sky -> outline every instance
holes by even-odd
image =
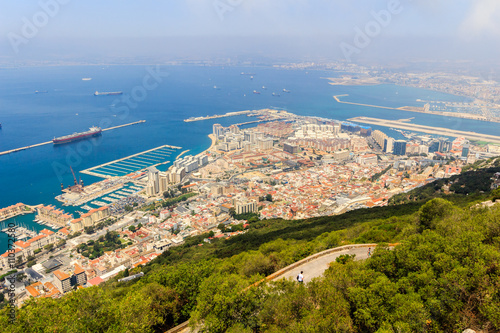
[[[347,58],[352,61],[363,58],[389,59],[405,57],[415,58],[498,59],[500,55],[497,43],[500,37],[500,1],[496,0],[183,0],[108,0],[104,1],[88,0],[28,0],[18,1],[0,0],[0,57],[4,59],[84,59],[146,57],[169,57],[173,59],[250,56],[268,59],[300,58],[304,59]]]

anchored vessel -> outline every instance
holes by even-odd
[[[101,135],[102,129],[99,127],[93,126],[87,131],[79,133],[73,133],[73,134],[55,138],[52,140],[53,144],[62,144],[71,142]]]
[[[123,93],[122,91],[114,92],[100,92],[96,91],[94,94],[94,96],[109,95],[122,95]]]

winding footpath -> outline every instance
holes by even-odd
[[[297,275],[302,271],[304,276],[304,283],[309,283],[313,278],[322,276],[325,270],[329,267],[329,263],[333,262],[338,257],[345,254],[356,255],[354,260],[363,260],[368,258],[368,249],[371,248],[372,253],[377,244],[352,244],[326,250],[312,255],[288,266],[274,273],[253,285],[253,287],[265,281],[271,281],[286,278],[295,280]],[[165,332],[168,333],[187,333],[192,332],[188,326],[188,322],[185,322]],[[393,246],[391,243],[390,245],[391,249]]]

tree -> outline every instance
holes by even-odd
[[[21,273],[16,276],[16,280],[19,282],[23,281],[26,277],[27,276],[23,273]]]
[[[272,196],[271,194],[267,194],[265,198],[266,200],[267,201],[272,202],[273,201]]]
[[[133,209],[130,205],[126,205],[124,208],[124,209],[126,212],[130,212],[134,210]]]
[[[419,220],[421,229],[427,229],[434,228],[434,224],[433,222],[439,219],[442,219],[453,211],[453,206],[450,202],[445,200],[441,198],[437,198],[429,201],[422,206],[419,211]]]
[[[132,232],[135,232],[136,230],[135,226],[132,225],[128,227],[128,230]]]
[[[54,248],[54,244],[48,244],[44,246],[44,249],[48,251],[50,251]]]
[[[229,214],[232,218],[233,217],[236,215],[236,212],[234,207],[230,207],[232,208],[229,208]]]
[[[31,267],[35,265],[36,263],[36,261],[35,260],[31,260],[27,262],[27,267]]]

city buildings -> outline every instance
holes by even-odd
[[[97,209],[93,209],[86,213],[81,215],[80,218],[72,220],[70,224],[71,233],[82,231],[85,227],[93,227],[100,222],[106,218],[110,215],[110,211],[109,207],[105,206]]]
[[[57,270],[53,272],[54,280],[54,284],[58,290],[62,293],[65,293],[71,290],[71,277],[67,274],[59,270]]]
[[[401,155],[406,155],[406,148],[407,142],[403,140],[396,140],[395,142],[394,140],[393,153],[394,155],[398,155],[403,156]]]
[[[67,213],[60,209],[56,209],[55,205],[49,205],[45,206],[41,205],[36,208],[37,212],[36,218],[42,221],[54,224],[60,226],[65,226],[73,219],[72,215]]]

